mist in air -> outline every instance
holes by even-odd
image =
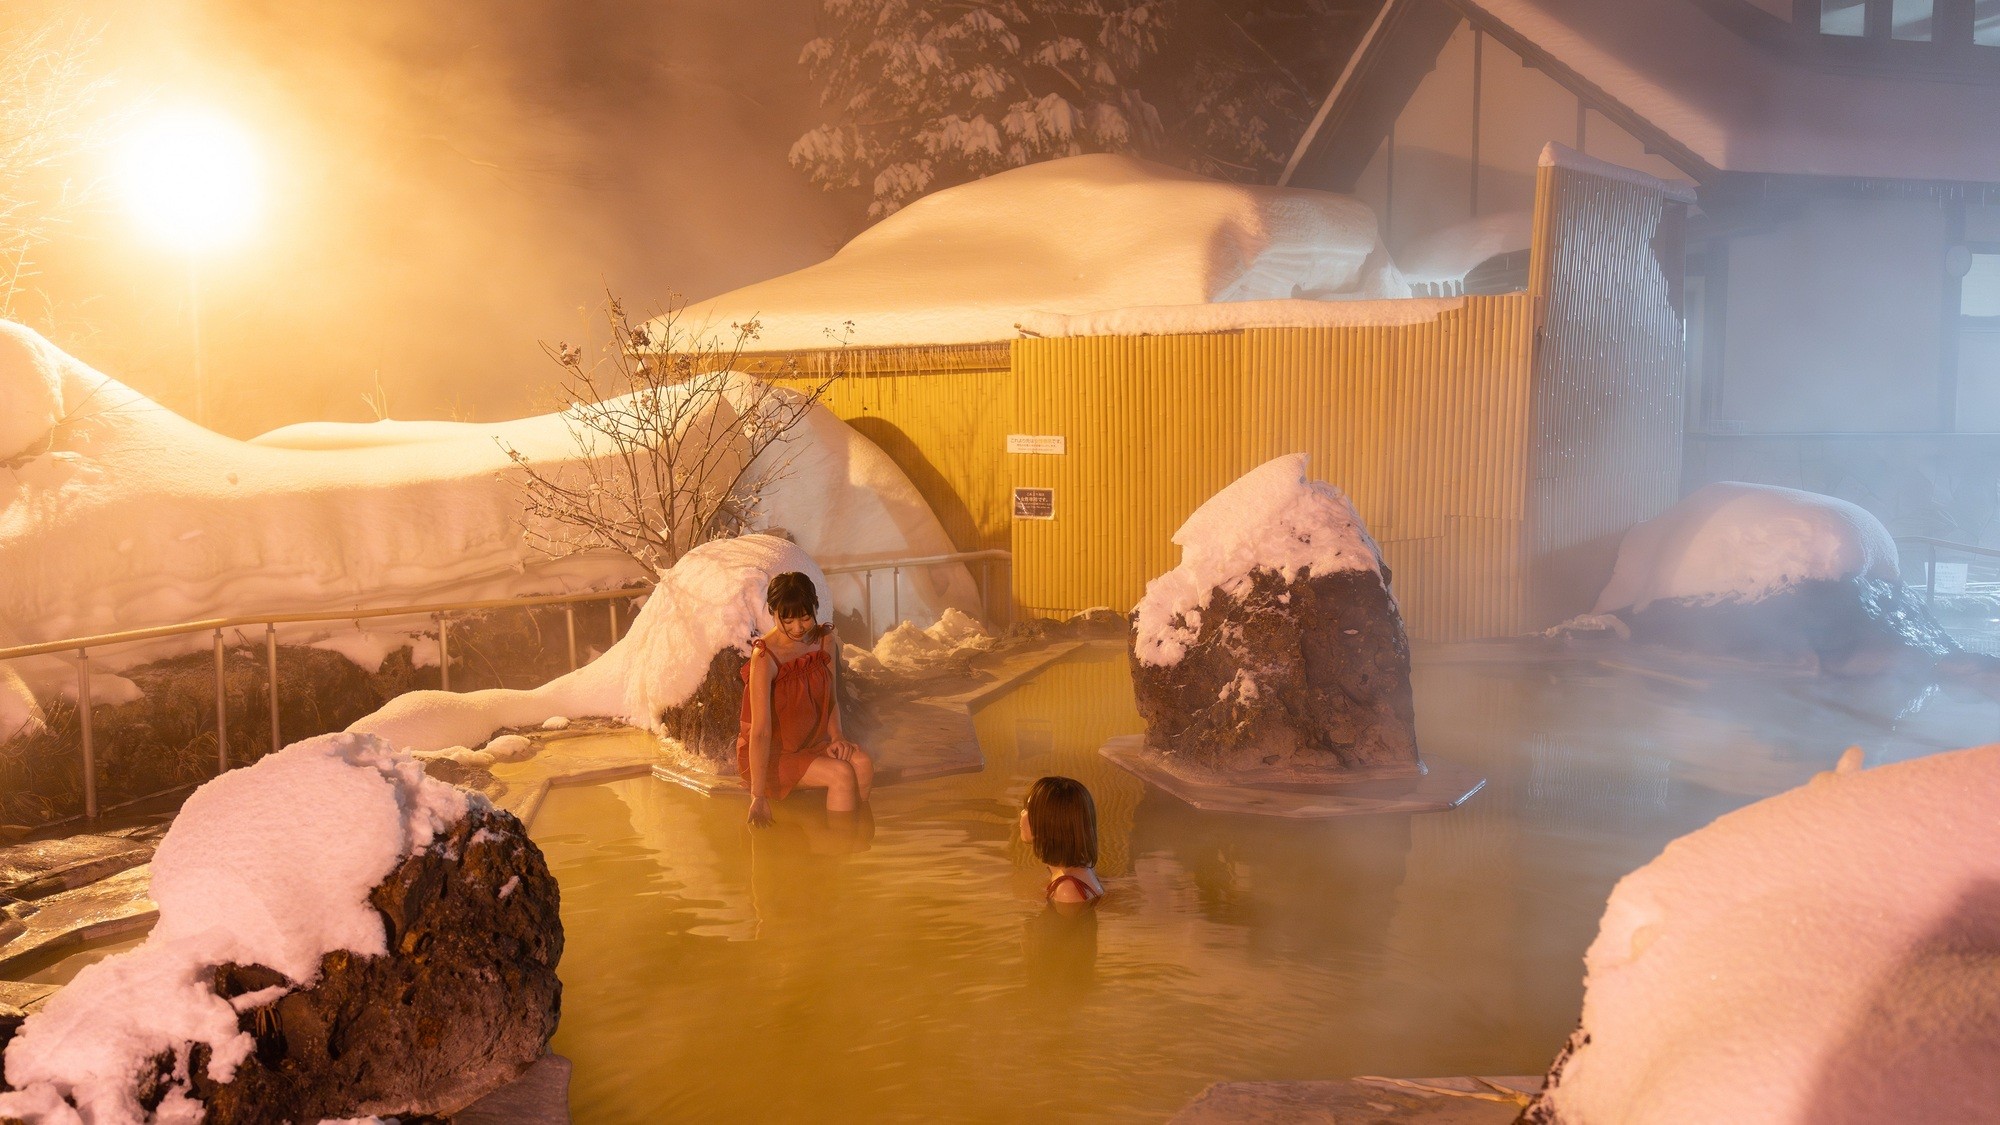
[[[813,0],[474,4],[401,5],[342,0],[306,5],[220,0],[161,3],[109,0],[83,9],[98,37],[90,67],[117,78],[100,98],[135,115],[191,103],[225,111],[251,132],[265,166],[264,215],[243,243],[200,260],[147,242],[107,190],[40,254],[42,302],[22,310],[60,346],[178,411],[191,411],[195,351],[189,305],[198,292],[209,427],[241,437],[304,419],[499,418],[544,409],[553,371],[538,342],[584,338],[610,289],[641,312],[679,295],[695,300],[823,259],[861,227],[864,202],[814,189],[785,163],[789,144],[811,125],[815,93],[796,57],[813,32]],[[114,154],[106,150],[87,171],[108,176]]]

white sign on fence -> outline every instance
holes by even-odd
[[[1066,438],[1062,435],[1009,434],[1006,438],[1006,452],[1010,454],[1039,454],[1062,455],[1066,453]]]

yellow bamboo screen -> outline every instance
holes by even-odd
[[[1014,522],[1015,599],[1025,613],[1058,616],[1100,605],[1129,611],[1151,579],[1180,561],[1170,536],[1196,507],[1248,469],[1282,453],[1309,452],[1315,476],[1346,489],[1384,548],[1413,635],[1438,639],[1493,635],[1517,629],[1521,602],[1520,536],[1524,502],[1532,305],[1523,294],[1469,299],[1420,324],[1258,330],[1201,335],[1028,340],[1015,342],[1014,419],[1018,432],[1064,437],[1063,455],[1008,455],[1012,484],[1054,489],[1054,520]]]

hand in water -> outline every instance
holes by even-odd
[[[762,797],[753,797],[747,819],[749,824],[753,827],[760,827],[769,826],[773,819],[768,798]]]

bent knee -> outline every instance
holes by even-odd
[[[849,762],[841,759],[827,758],[830,788],[844,788],[856,786],[857,782],[855,767]]]

